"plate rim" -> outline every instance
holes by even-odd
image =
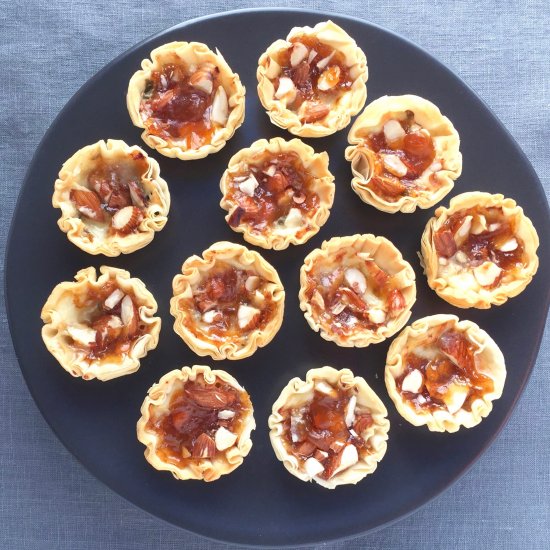
[[[215,542],[235,545],[245,548],[301,548],[318,544],[347,541],[379,531],[411,516],[446,492],[463,478],[494,443],[508,424],[531,377],[537,359],[545,329],[545,323],[540,326],[535,338],[535,343],[527,360],[528,367],[521,383],[517,387],[515,395],[499,426],[491,436],[485,440],[481,449],[453,478],[447,481],[428,498],[419,504],[389,520],[367,530],[357,530],[350,534],[338,537],[318,539],[312,539],[308,542],[296,544],[269,544],[263,541],[252,543],[238,543],[189,529],[162,517],[136,503],[114,489],[111,484],[99,478],[72,447],[60,435],[50,422],[45,412],[37,400],[21,364],[18,349],[15,344],[13,336],[12,306],[8,298],[8,267],[12,244],[12,236],[17,215],[21,207],[23,192],[43,144],[49,137],[65,110],[78,100],[80,95],[110,68],[142,46],[169,33],[203,21],[248,13],[298,13],[330,19],[333,17],[369,26],[378,29],[426,56],[449,76],[455,79],[473,95],[491,115],[502,133],[506,135],[538,184],[536,190],[546,211],[546,215],[550,220],[550,208],[540,179],[531,162],[515,138],[489,106],[469,84],[426,49],[408,38],[369,20],[343,13],[303,8],[267,7],[245,8],[210,13],[199,17],[186,20],[159,31],[132,45],[104,65],[81,85],[61,108],[48,127],[37,145],[23,177],[15,204],[6,239],[6,247],[3,265],[4,269],[3,292],[8,327],[13,349],[25,383],[38,410],[58,440],[91,476],[122,499],[151,516],[193,535]],[[546,315],[550,307],[550,284],[548,284],[545,302]]]

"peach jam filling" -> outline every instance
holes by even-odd
[[[70,198],[82,218],[88,222],[95,222],[100,225],[108,227],[108,234],[119,234],[123,235],[136,232],[145,214],[145,210],[150,200],[141,183],[142,177],[148,169],[148,164],[143,154],[138,151],[133,151],[129,157],[115,161],[107,161],[101,158],[96,161],[93,169],[87,174],[86,187],[81,186],[71,189]]]
[[[346,389],[332,386],[324,381],[317,381],[311,399],[303,405],[293,408],[282,408],[279,412],[283,417],[283,441],[287,450],[300,460],[305,471],[312,477],[317,476],[326,480],[352,466],[363,456],[369,453],[369,446],[360,435],[374,423],[370,412],[357,407],[356,388]]]
[[[330,112],[331,107],[343,93],[351,89],[353,82],[344,55],[330,46],[321,42],[313,36],[301,35],[291,39],[292,46],[280,51],[274,59],[281,69],[279,73],[273,80],[276,99],[286,99],[286,106],[293,111],[299,111],[302,122],[307,123],[312,123],[322,119]]]
[[[153,71],[143,93],[140,108],[146,129],[149,133],[162,138],[180,142],[188,149],[196,149],[205,144],[209,144],[215,129],[226,125],[229,110],[227,96],[220,79],[220,70],[212,63],[208,62],[198,65],[185,65],[180,63],[164,64],[160,70]]]
[[[206,338],[218,342],[233,338],[239,340],[244,338],[255,329],[262,329],[269,323],[273,316],[275,306],[268,288],[269,281],[257,275],[254,270],[239,268],[225,262],[220,261],[215,264],[203,277],[199,284],[193,291],[193,295],[190,299],[190,309],[195,313],[184,321],[185,325],[193,332],[202,338]]]
[[[171,393],[167,408],[161,411],[150,405],[150,417],[146,425],[146,430],[157,435],[156,455],[164,462],[183,467],[194,461],[213,458],[235,444],[242,430],[244,421],[252,409],[248,395],[219,379],[212,384],[205,381],[203,375],[198,375],[195,381],[180,382],[179,386]]]
[[[367,185],[374,193],[389,202],[395,201],[404,196],[416,196],[426,188],[427,183],[418,181],[424,172],[430,169],[429,182],[433,187],[437,186],[436,172],[442,168],[441,162],[435,159],[436,154],[433,139],[429,131],[416,124],[413,111],[406,111],[406,118],[401,120],[393,117],[386,121],[381,132],[367,134],[363,139],[370,159],[372,175]]]
[[[254,231],[261,232],[267,228],[273,226],[296,228],[307,225],[303,222],[317,210],[319,203],[319,197],[314,189],[314,177],[305,169],[302,161],[297,153],[292,151],[276,154],[266,153],[242,169],[231,174],[227,199],[237,205],[229,218],[229,224],[233,227],[243,224],[250,226]],[[303,234],[307,226],[300,230]]]
[[[145,333],[146,325],[141,321],[134,296],[119,288],[115,280],[111,279],[99,287],[89,286],[85,294],[78,294],[73,297],[74,306],[79,312],[81,320],[67,325],[67,332],[74,347],[84,352],[87,359],[91,361],[98,359],[107,359],[115,360],[128,352],[133,342]]]
[[[404,295],[398,287],[394,277],[380,267],[368,254],[359,252],[347,268],[344,264],[344,254],[342,253],[325,265],[318,263],[307,274],[306,297],[312,308],[314,317],[332,332],[343,335],[349,335],[366,330],[375,331],[400,314],[406,305]]]
[[[403,398],[408,401],[418,410],[435,410],[442,409],[454,414],[461,408],[469,412],[474,401],[493,391],[494,387],[492,379],[478,371],[479,358],[476,354],[479,348],[465,333],[453,328],[447,323],[433,330],[427,341],[421,342],[415,347],[411,347],[404,357],[405,371],[396,381],[396,385]]]
[[[489,207],[475,206],[471,208],[461,210],[451,215],[434,234],[433,240],[439,263],[439,269],[444,271],[454,269],[471,270],[479,285],[488,289],[495,288],[508,280],[508,275],[513,276],[515,271],[522,268],[526,263],[523,241],[516,234],[516,218],[505,215],[500,207]]]

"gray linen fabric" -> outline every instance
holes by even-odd
[[[0,62],[4,72],[0,86],[0,206],[4,222],[0,228],[0,244],[3,254],[8,227],[20,185],[34,150],[54,117],[78,88],[112,58],[153,33],[193,17],[252,5],[234,0],[154,1],[128,0],[89,2],[81,0],[28,0],[22,3],[3,1],[0,11]],[[169,526],[134,507],[96,481],[62,446],[44,422],[26,388],[14,357],[3,306],[1,310],[0,412],[0,548],[25,549],[203,549],[225,547]],[[299,6],[360,16],[401,34],[424,47],[464,79],[484,99],[511,132],[531,160],[550,196],[550,36],[546,30],[550,15],[548,0],[446,2],[439,0],[394,0],[388,3],[377,0],[312,0]],[[462,549],[481,548],[526,549],[547,548],[550,537],[550,433],[549,426],[550,340],[548,326],[534,373],[511,421],[492,447],[467,475],[440,497],[407,519],[381,531],[345,543],[320,546],[326,548],[377,548],[390,549],[447,548]],[[274,5],[262,0],[253,2],[254,7]],[[280,6],[296,6],[295,2],[280,0]]]

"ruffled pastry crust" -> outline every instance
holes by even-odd
[[[160,231],[165,226],[170,205],[170,195],[166,181],[160,177],[160,168],[158,162],[149,156],[139,146],[128,146],[124,141],[110,139],[106,141],[101,140],[78,151],[64,163],[56,181],[52,202],[53,206],[61,209],[61,216],[58,221],[59,228],[67,234],[68,239],[81,249],[91,254],[101,254],[112,257],[129,253],[144,247],[153,240],[156,231]],[[81,218],[79,213],[70,197],[71,190],[77,188],[88,188],[87,176],[94,168],[99,159],[115,162],[131,159],[132,155],[143,155],[149,167],[142,176],[140,182],[144,190],[150,197],[149,202],[143,210],[143,218],[135,233],[106,235],[100,224]]]
[[[353,40],[341,27],[330,21],[318,23],[315,27],[294,27],[289,33],[286,40],[280,39],[271,44],[259,59],[257,73],[258,86],[257,88],[259,97],[270,118],[272,123],[298,136],[310,138],[328,136],[346,127],[351,122],[351,117],[355,115],[361,110],[365,103],[367,95],[366,82],[368,78],[368,72],[366,56]],[[311,123],[303,123],[297,114],[286,107],[286,100],[275,99],[275,89],[272,81],[268,76],[268,68],[270,61],[278,52],[291,46],[289,40],[298,35],[310,35],[315,37],[321,42],[330,46],[344,55],[351,75],[354,80],[350,89],[344,93],[332,107],[328,115],[321,120]]]
[[[312,216],[307,218],[307,231],[302,225],[290,228],[283,226],[270,225],[261,231],[254,230],[249,224],[242,223],[232,228],[235,232],[242,232],[245,240],[254,245],[269,249],[281,250],[286,248],[291,244],[298,245],[304,243],[317,233],[327,220],[333,203],[335,190],[334,179],[328,168],[329,159],[327,152],[317,153],[312,148],[298,139],[286,141],[278,136],[270,140],[262,139],[255,142],[248,148],[240,150],[231,158],[227,169],[221,178],[220,187],[223,195],[220,206],[229,213],[224,217],[228,222],[237,205],[226,198],[231,182],[230,174],[243,168],[267,152],[275,155],[291,151],[298,154],[304,166],[304,170],[310,172],[315,179],[315,183],[312,189],[319,197],[319,204]],[[300,237],[296,236],[299,230]]]
[[[383,403],[362,377],[356,376],[348,369],[337,370],[328,366],[312,369],[307,372],[305,382],[297,377],[292,379],[283,390],[273,406],[268,422],[270,430],[270,439],[277,458],[282,462],[287,470],[293,475],[304,481],[315,481],[322,486],[331,489],[344,484],[356,484],[369,474],[373,473],[384,456],[387,448],[387,442],[390,423],[387,417],[387,411]],[[357,388],[357,407],[371,411],[373,424],[359,434],[370,447],[371,452],[360,458],[357,463],[326,480],[316,476],[312,478],[303,470],[297,457],[288,451],[283,441],[284,428],[283,423],[283,417],[279,411],[286,407],[298,407],[311,399],[316,381],[324,381],[333,386],[348,390],[352,388]]]
[[[501,194],[493,194],[481,192],[467,192],[452,198],[449,207],[439,207],[435,212],[435,216],[429,220],[423,233],[421,243],[421,259],[429,286],[443,299],[456,307],[465,308],[473,307],[481,309],[487,309],[494,305],[502,305],[510,298],[520,294],[531,281],[538,269],[539,261],[536,251],[539,245],[539,240],[537,232],[529,218],[523,213],[523,209],[511,198],[506,198]],[[476,288],[463,286],[459,287],[449,285],[449,281],[438,274],[439,262],[433,239],[435,233],[452,214],[460,210],[470,208],[475,206],[488,207],[501,207],[505,217],[512,217],[516,219],[515,235],[523,241],[524,255],[527,260],[527,264],[515,273],[513,280],[502,284],[493,289],[484,288],[476,284]]]
[[[411,314],[411,309],[416,299],[415,273],[411,266],[402,256],[399,250],[386,238],[369,234],[361,235],[357,234],[352,236],[340,237],[334,237],[328,241],[324,241],[320,249],[313,250],[305,259],[300,271],[300,287],[299,296],[300,306],[309,325],[314,331],[319,332],[322,338],[344,347],[365,347],[371,344],[381,342],[401,329],[407,322]],[[405,299],[405,307],[399,314],[376,331],[367,330],[354,333],[348,336],[338,334],[321,324],[315,315],[312,307],[306,296],[307,274],[315,269],[315,264],[323,259],[334,257],[340,252],[345,250],[346,254],[340,265],[344,265],[349,257],[353,257],[358,253],[367,253],[373,258],[377,265],[391,275],[397,276],[399,287]]]
[[[205,250],[201,257],[195,255],[188,258],[182,266],[182,273],[175,276],[173,282],[173,297],[170,302],[170,313],[175,317],[174,330],[198,356],[210,355],[215,360],[227,359],[234,360],[243,359],[253,354],[258,348],[267,345],[274,337],[280,328],[283,320],[285,291],[277,272],[260,254],[240,245],[221,240]],[[253,269],[259,277],[267,280],[266,291],[271,295],[274,306],[271,319],[264,327],[254,329],[238,341],[227,339],[216,342],[201,338],[186,326],[188,321],[194,323],[193,313],[181,303],[192,296],[194,287],[200,284],[203,274],[207,273],[219,260],[238,268]]]
[[[393,341],[388,351],[385,370],[385,381],[388,392],[398,411],[407,421],[416,426],[426,425],[430,431],[455,433],[462,426],[470,428],[478,424],[492,411],[493,401],[501,397],[506,377],[506,370],[504,357],[500,349],[491,337],[476,324],[468,320],[459,321],[458,317],[452,315],[438,314],[419,319],[402,331]],[[493,391],[485,394],[482,399],[477,399],[472,402],[471,412],[462,408],[452,415],[448,410],[440,409],[431,412],[427,410],[415,410],[414,405],[404,400],[396,385],[396,379],[402,375],[406,367],[403,362],[410,341],[419,342],[429,329],[451,322],[454,328],[465,333],[469,339],[479,347],[477,353],[477,370],[492,380],[494,385]]]
[[[400,96],[384,96],[370,103],[355,121],[348,135],[349,146],[345,153],[346,159],[351,162],[353,177],[351,187],[363,201],[382,211],[393,213],[399,212],[412,213],[418,207],[422,209],[429,208],[443,199],[452,189],[455,181],[462,173],[462,156],[459,150],[460,140],[458,133],[449,119],[442,115],[438,107],[424,98],[413,95],[404,95]],[[436,189],[432,189],[428,178],[434,173],[427,170],[416,180],[431,187],[415,196],[403,196],[393,202],[387,201],[367,186],[373,174],[373,168],[365,151],[362,136],[382,131],[384,123],[391,118],[402,118],[407,110],[414,111],[415,122],[430,132],[435,149],[435,158],[441,161],[443,168],[435,173],[438,184]]]
[[[252,407],[246,416],[236,442],[224,452],[217,452],[215,457],[194,461],[183,467],[164,461],[157,455],[158,435],[151,431],[147,430],[146,426],[151,416],[151,408],[162,411],[168,409],[170,398],[174,389],[188,381],[195,381],[198,375],[202,375],[207,384],[213,384],[220,380],[241,392],[247,393],[232,375],[222,370],[212,370],[207,366],[195,365],[191,367],[184,367],[180,370],[174,370],[164,375],[159,381],[150,388],[141,408],[141,416],[137,424],[137,439],[146,446],[144,454],[145,458],[155,469],[169,471],[175,478],[180,480],[195,479],[211,482],[218,479],[223,475],[230,473],[242,464],[252,447],[251,432],[256,428]]]
[[[140,279],[130,277],[129,271],[106,266],[101,266],[99,270],[101,274],[99,278],[94,267],[82,269],[75,276],[75,282],[63,282],[57,285],[48,298],[41,312],[41,319],[45,323],[42,329],[42,338],[47,348],[67,372],[74,376],[89,380],[96,378],[103,381],[136,372],[140,366],[140,359],[157,346],[161,325],[161,318],[152,316],[157,312],[157,302]],[[146,327],[145,333],[132,342],[129,350],[118,361],[109,356],[91,361],[86,358],[84,353],[71,345],[66,330],[68,323],[78,321],[80,317],[79,312],[73,302],[73,297],[86,294],[89,287],[98,289],[110,279],[114,279],[121,290],[132,295],[138,310],[140,323]]]
[[[145,130],[141,136],[145,143],[165,156],[185,160],[191,160],[203,158],[222,149],[244,120],[245,112],[245,89],[241,82],[238,74],[234,73],[219,51],[215,53],[204,44],[196,42],[176,42],[166,44],[155,49],[151,53],[151,59],[144,59],[141,64],[142,69],[136,72],[130,80],[127,95],[127,107],[133,124],[140,128],[145,128],[144,120],[140,111],[140,107],[144,90],[152,72],[161,69],[164,63],[172,63],[180,61],[187,65],[191,64],[212,63],[220,70],[219,78],[226,93],[230,111],[228,119],[224,127],[216,129],[209,143],[203,145],[196,149],[188,149],[184,143],[154,135]]]

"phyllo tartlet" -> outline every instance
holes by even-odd
[[[146,446],[145,458],[155,469],[169,471],[177,479],[183,480],[192,479],[214,481],[240,466],[252,447],[251,433],[255,426],[252,403],[248,394],[233,376],[222,370],[212,370],[206,366],[192,366],[169,372],[150,388],[141,408],[141,416],[137,424],[137,439]]]
[[[245,90],[238,75],[234,73],[218,50],[214,53],[205,44],[194,42],[172,42],[159,47],[151,52],[151,59],[144,59],[141,64],[142,68],[133,75],[129,83],[127,98],[127,106],[133,125],[143,129],[142,138],[149,146],[166,156],[183,160],[199,159],[220,150],[243,122],[245,111]]]
[[[289,244],[302,244],[315,235],[328,218],[334,198],[334,178],[328,168],[328,156],[326,152],[318,153],[298,139],[288,141],[278,137],[269,140],[260,139],[247,148],[240,151],[231,158],[228,168],[223,174],[220,185],[223,196],[220,204],[227,212],[226,220],[232,229],[243,234],[246,241],[258,246],[279,250],[287,248]]]
[[[82,148],[64,163],[56,181],[52,202],[53,206],[62,210],[58,223],[59,227],[76,246],[91,254],[103,254],[107,256],[116,256],[122,253],[129,253],[146,246],[165,225],[170,205],[170,196],[167,184],[160,176],[160,168],[156,160],[150,157],[140,147],[127,145],[124,141],[108,139]]]
[[[99,278],[94,267],[90,267],[79,271],[75,277],[75,282],[63,282],[57,285],[48,298],[41,312],[43,322],[42,337],[46,346],[65,370],[74,376],[89,380],[95,378],[104,381],[138,371],[140,364],[140,359],[157,346],[162,319],[153,316],[157,310],[157,303],[142,281],[131,277],[127,271],[102,265]]]
[[[444,432],[455,432],[462,426],[470,428],[480,423],[492,410],[493,401],[501,397],[506,376],[505,362],[501,351],[492,338],[476,324],[467,320],[459,321],[456,316],[439,314],[419,319],[409,326],[392,342],[387,355],[385,380],[388,392],[400,414],[414,426],[426,425],[431,431]]]
[[[332,134],[346,127],[353,116],[361,110],[367,98],[366,82],[368,77],[366,56],[353,39],[342,28],[330,21],[319,23],[314,27],[294,27],[285,40],[280,39],[271,44],[260,58],[257,73],[259,97],[273,124],[287,130],[293,134],[304,137],[320,137]]]
[[[426,99],[413,95],[398,96],[384,96],[370,103],[354,123],[348,135],[350,146],[346,150],[346,159],[350,161],[353,175],[352,188],[363,201],[383,211],[393,213],[400,211],[408,214],[418,208],[430,208],[451,191],[462,170],[462,156],[459,150],[459,136],[451,121],[441,113],[438,107]]]
[[[411,308],[416,298],[415,274],[410,264],[404,260],[398,249],[387,239],[369,234],[333,238],[323,243],[320,249],[313,250],[306,258],[300,272],[300,289],[299,294],[300,306],[309,325],[325,339],[346,347],[363,347],[380,342],[394,334],[405,325],[411,314]]]
[[[532,223],[515,201],[502,195],[468,191],[451,199],[449,208],[439,207],[424,229],[421,243],[422,259],[429,286],[443,299],[455,306],[464,308],[473,307],[485,309],[495,305],[501,305],[524,290],[530,282],[538,269],[539,260],[536,252],[539,244],[538,235]]]
[[[214,359],[243,359],[253,354],[257,348],[267,345],[278,332],[283,320],[285,292],[276,270],[256,252],[239,245],[222,241],[214,244],[202,253],[202,257],[192,256],[184,262],[181,274],[176,275],[173,281],[173,297],[170,303],[170,312],[175,317],[174,330],[194,352],[201,356],[209,355]]]
[[[355,377],[349,369],[336,370],[332,366],[308,370],[305,381],[295,378],[290,381],[274,404],[269,421],[271,443],[277,457],[291,474],[304,481],[313,480],[324,487],[331,489],[344,484],[355,484],[369,474],[373,473],[386,451],[390,423],[383,403],[362,377]]]

